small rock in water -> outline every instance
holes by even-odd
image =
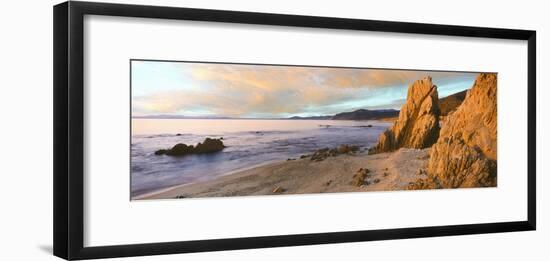
[[[181,136],[181,134],[179,133],[177,133],[176,136]]]
[[[188,154],[193,153],[194,149],[193,145],[189,146],[188,145],[181,143],[174,145],[170,150],[166,150],[165,154],[168,155],[175,156]]]
[[[194,153],[211,153],[220,151],[224,149],[225,147],[223,143],[220,139],[216,139],[206,138],[203,143],[199,143],[195,146],[195,150]]]
[[[184,195],[177,195],[175,198],[177,199],[186,198],[188,197]]]
[[[374,182],[375,184],[380,182],[380,179],[376,178],[373,180],[373,184]]]
[[[155,155],[183,156],[184,155],[191,154],[214,153],[222,150],[226,147],[220,139],[215,139],[207,138],[201,143],[199,142],[196,146],[183,144],[184,143],[179,143],[175,145],[170,149],[160,149],[155,151]]]
[[[272,192],[276,194],[282,193],[282,192],[286,191],[285,189],[279,186],[275,188]]]
[[[156,151],[155,150],[155,155],[162,155],[166,154],[167,150],[163,149],[161,149]]]
[[[387,177],[389,174],[390,173],[384,172],[383,175],[385,177]]]

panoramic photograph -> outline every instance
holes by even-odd
[[[131,60],[131,140],[130,199],[134,200],[330,193],[497,187],[497,73],[334,67],[137,60]]]

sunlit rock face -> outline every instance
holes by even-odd
[[[471,90],[469,90],[463,103],[444,122],[437,143],[432,146],[428,169],[428,173],[437,184],[432,185],[445,188],[496,186],[497,180],[497,89],[497,74],[483,74],[478,76]]]
[[[427,77],[421,80],[418,80],[409,86],[406,103],[402,107],[397,120],[392,127],[381,134],[378,144],[369,150],[370,153],[390,152],[400,148],[416,148],[420,149],[429,147],[437,141],[440,129],[439,122],[440,111],[439,107],[437,87],[432,82],[432,77]]]

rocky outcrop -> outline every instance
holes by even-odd
[[[184,143],[179,143],[174,146],[170,149],[162,149],[155,151],[155,155],[181,156],[191,154],[198,154],[211,153],[218,152],[226,148],[221,139],[215,139],[207,138],[201,143],[199,142],[196,146],[183,144]]]
[[[315,161],[322,161],[329,157],[333,157],[344,154],[350,154],[355,153],[359,151],[359,147],[355,145],[350,145],[344,144],[334,148],[324,148],[316,151],[311,155],[310,160]],[[307,155],[302,155],[301,158],[307,157]]]
[[[409,86],[406,103],[402,107],[399,114],[399,117],[392,127],[381,134],[378,144],[369,150],[370,154],[393,151],[402,147],[409,148],[415,148],[419,149],[429,147],[437,141],[440,129],[439,124],[440,109],[439,108],[437,87],[432,82],[431,77],[427,77],[421,80],[418,80]]]
[[[477,78],[472,88],[468,92],[465,99],[455,112],[448,116],[444,122],[437,143],[432,146],[427,171],[430,178],[421,182],[420,188],[444,188],[477,187],[496,186],[497,178],[497,75],[482,73]]]
[[[200,154],[205,153],[212,153],[220,151],[224,149],[225,147],[221,139],[216,139],[206,138],[203,143],[199,143],[196,145],[194,149],[194,153]]]

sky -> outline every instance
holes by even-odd
[[[133,60],[131,66],[132,116],[163,115],[176,115],[198,117],[276,118],[285,118],[295,116],[311,116],[328,115],[360,109],[399,109],[405,101],[409,84],[426,76],[431,76],[441,98],[472,87],[477,73],[372,69],[257,65],[241,64],[197,63],[153,61],[139,61]]]

